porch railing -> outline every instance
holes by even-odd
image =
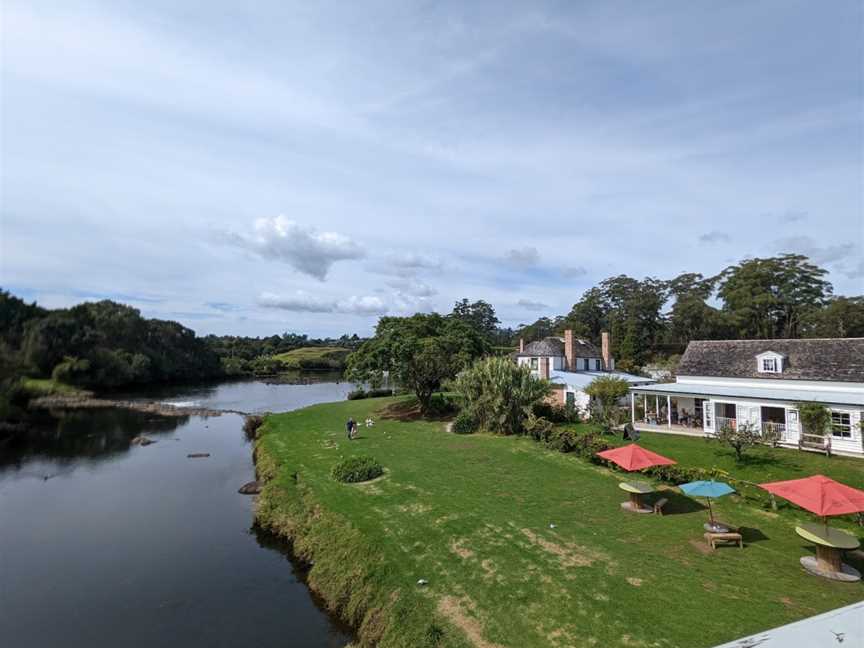
[[[787,428],[785,423],[767,421],[762,423],[762,435],[767,439],[775,439],[779,441],[786,440]]]
[[[714,425],[714,429],[718,432],[727,426],[734,430],[737,428],[737,418],[715,417]]]

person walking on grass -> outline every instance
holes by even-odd
[[[356,428],[356,424],[353,418],[349,418],[346,425],[347,431],[347,436],[348,440],[353,440]]]

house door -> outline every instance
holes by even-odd
[[[571,408],[575,406],[575,393],[573,392],[566,392],[566,406]]]

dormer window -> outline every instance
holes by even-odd
[[[777,373],[777,360],[774,358],[763,358],[762,361],[762,372],[773,373]]]
[[[783,355],[773,352],[766,352],[756,356],[757,364],[757,371],[760,373],[782,373],[783,369]]]

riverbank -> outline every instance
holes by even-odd
[[[801,570],[797,559],[812,548],[801,545],[791,517],[763,510],[734,495],[717,502],[717,516],[743,529],[746,549],[708,551],[702,537],[706,512],[701,504],[670,491],[666,516],[635,516],[621,511],[620,475],[571,456],[548,451],[526,438],[450,435],[442,422],[384,419],[377,410],[399,399],[378,399],[321,405],[269,417],[256,444],[259,476],[266,481],[255,513],[260,524],[293,541],[295,553],[311,565],[307,582],[337,614],[357,628],[364,644],[386,646],[551,646],[594,645],[707,647],[860,600],[863,587],[816,579]],[[369,454],[385,465],[385,476],[367,484],[347,485],[334,482],[329,473],[341,458]],[[356,442],[344,439],[344,421],[350,416],[361,422],[372,415],[376,426],[362,429]]]

